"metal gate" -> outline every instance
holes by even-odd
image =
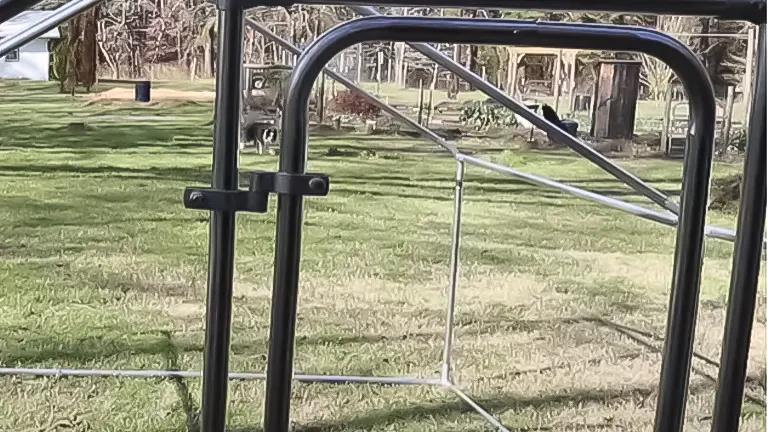
[[[183,193],[186,207],[211,211],[208,290],[201,426],[203,432],[224,432],[229,378],[266,378],[265,432],[288,432],[292,380],[352,383],[356,382],[439,385],[453,392],[499,430],[508,429],[451,382],[451,349],[458,266],[464,170],[470,165],[510,175],[535,184],[551,187],[678,228],[673,275],[655,426],[657,432],[680,432],[683,427],[705,235],[736,242],[712,431],[723,432],[738,430],[761,258],[765,243],[763,236],[766,201],[766,147],[765,2],[761,0],[646,0],[624,4],[606,0],[479,0],[470,7],[624,12],[714,16],[723,19],[744,20],[759,24],[758,57],[737,232],[705,225],[714,142],[715,100],[712,85],[701,62],[682,42],[654,30],[621,26],[475,19],[378,16],[376,11],[349,1],[306,0],[303,4],[346,4],[365,17],[341,24],[327,32],[306,49],[295,68],[285,104],[279,172],[253,172],[248,190],[238,189],[238,133],[244,11],[255,6],[289,6],[292,2],[259,3],[247,0],[220,0],[217,93],[215,112],[213,181],[211,188],[189,188]],[[332,56],[350,45],[373,40],[408,42],[443,66],[477,85],[480,89],[667,210],[656,211],[566,185],[462,153],[449,143],[440,143],[456,158],[457,166],[449,296],[442,375],[431,380],[396,377],[293,376],[293,362],[304,196],[329,194],[329,177],[306,172],[308,104],[312,83]],[[511,45],[632,51],[652,55],[667,63],[680,77],[689,96],[692,124],[685,153],[683,188],[680,205],[600,155],[467,70],[432,50],[423,42]],[[237,211],[265,212],[270,194],[277,194],[277,229],[269,352],[267,373],[229,373],[235,227]],[[0,43],[0,56],[35,37],[46,26],[54,26],[97,2],[93,0],[74,0],[68,14],[63,13]],[[71,375],[166,376],[198,376],[200,372],[136,371],[64,371]],[[0,24],[36,4],[41,0],[0,0]],[[379,5],[465,7],[460,0],[390,0]],[[61,370],[3,368],[0,374],[61,374]]]

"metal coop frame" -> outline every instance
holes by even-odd
[[[464,173],[468,164],[594,201],[677,229],[672,283],[655,424],[655,432],[679,432],[683,430],[705,236],[735,242],[732,274],[712,425],[712,432],[730,432],[738,430],[757,291],[766,212],[766,12],[764,0],[641,0],[623,3],[612,0],[476,0],[471,8],[570,10],[712,16],[724,19],[749,21],[759,26],[758,52],[737,231],[705,225],[714,142],[715,102],[713,87],[701,62],[683,43],[658,31],[627,26],[478,19],[385,16],[355,0],[305,0],[299,3],[346,5],[362,17],[331,28],[306,49],[295,66],[285,103],[279,172],[252,172],[249,189],[241,190],[238,184],[239,119],[243,26],[247,24],[297,55],[302,51],[245,15],[247,9],[258,6],[290,6],[291,0],[218,0],[219,26],[212,184],[210,188],[187,188],[184,192],[185,207],[210,211],[209,274],[203,371],[35,369],[0,367],[0,374],[143,377],[203,377],[201,428],[203,432],[225,431],[228,379],[266,379],[264,431],[287,432],[290,428],[291,381],[338,383],[438,385],[454,393],[501,432],[509,430],[451,380],[451,357],[458,278]],[[323,196],[329,193],[329,176],[307,172],[308,101],[315,78],[323,71],[344,85],[362,93],[369,101],[453,154],[457,164],[447,314],[441,375],[435,378],[295,375],[293,365],[304,196]],[[667,63],[680,76],[690,100],[691,126],[685,153],[683,188],[679,203],[572,137],[469,70],[426,44],[425,42],[506,45],[632,51],[652,55]],[[376,40],[406,42],[447,70],[453,72],[663,208],[655,210],[567,185],[459,152],[455,146],[324,66],[332,57],[353,44]],[[236,212],[266,212],[269,194],[277,194],[277,226],[269,352],[266,373],[229,371],[235,228]],[[48,19],[0,42],[0,56],[97,3],[101,0],[72,0]],[[380,6],[467,7],[466,0],[382,0]],[[0,24],[37,4],[42,0],[0,0]]]

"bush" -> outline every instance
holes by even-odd
[[[503,126],[508,127],[517,125],[517,120],[513,112],[500,105],[487,103],[482,101],[474,101],[462,107],[459,120],[466,126],[472,125],[477,130],[486,130],[491,127],[496,127]]]
[[[360,94],[356,92],[345,91],[337,93],[331,101],[329,108],[336,113],[352,115],[359,117],[364,120],[371,120],[377,118],[381,113],[381,109],[377,106],[370,103]]]
[[[731,130],[729,141],[729,146],[735,149],[737,152],[742,153],[746,150],[746,146],[748,137],[746,129],[742,128]]]
[[[737,210],[741,193],[742,174],[740,173],[721,178],[713,178],[711,188],[711,195],[709,209],[730,210]]]

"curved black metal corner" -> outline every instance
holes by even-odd
[[[303,174],[307,165],[308,103],[312,86],[323,67],[334,55],[353,44],[374,40],[418,42],[525,45],[548,47],[634,51],[654,56],[667,63],[680,77],[689,96],[693,123],[686,154],[681,208],[677,236],[667,335],[662,369],[656,431],[676,432],[681,430],[684,415],[701,273],[704,231],[714,142],[715,100],[713,89],[706,71],[697,58],[684,44],[665,34],[651,29],[586,24],[422,17],[376,16],[356,19],[337,26],[313,42],[302,55],[293,72],[284,110],[280,162],[280,171]],[[278,200],[275,266],[265,408],[264,430],[270,432],[288,431],[300,259],[303,201],[301,196],[279,195]]]

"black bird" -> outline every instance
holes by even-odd
[[[542,104],[541,106],[543,117],[550,122],[565,132],[570,133],[564,123],[562,122],[553,108],[546,104]]]

